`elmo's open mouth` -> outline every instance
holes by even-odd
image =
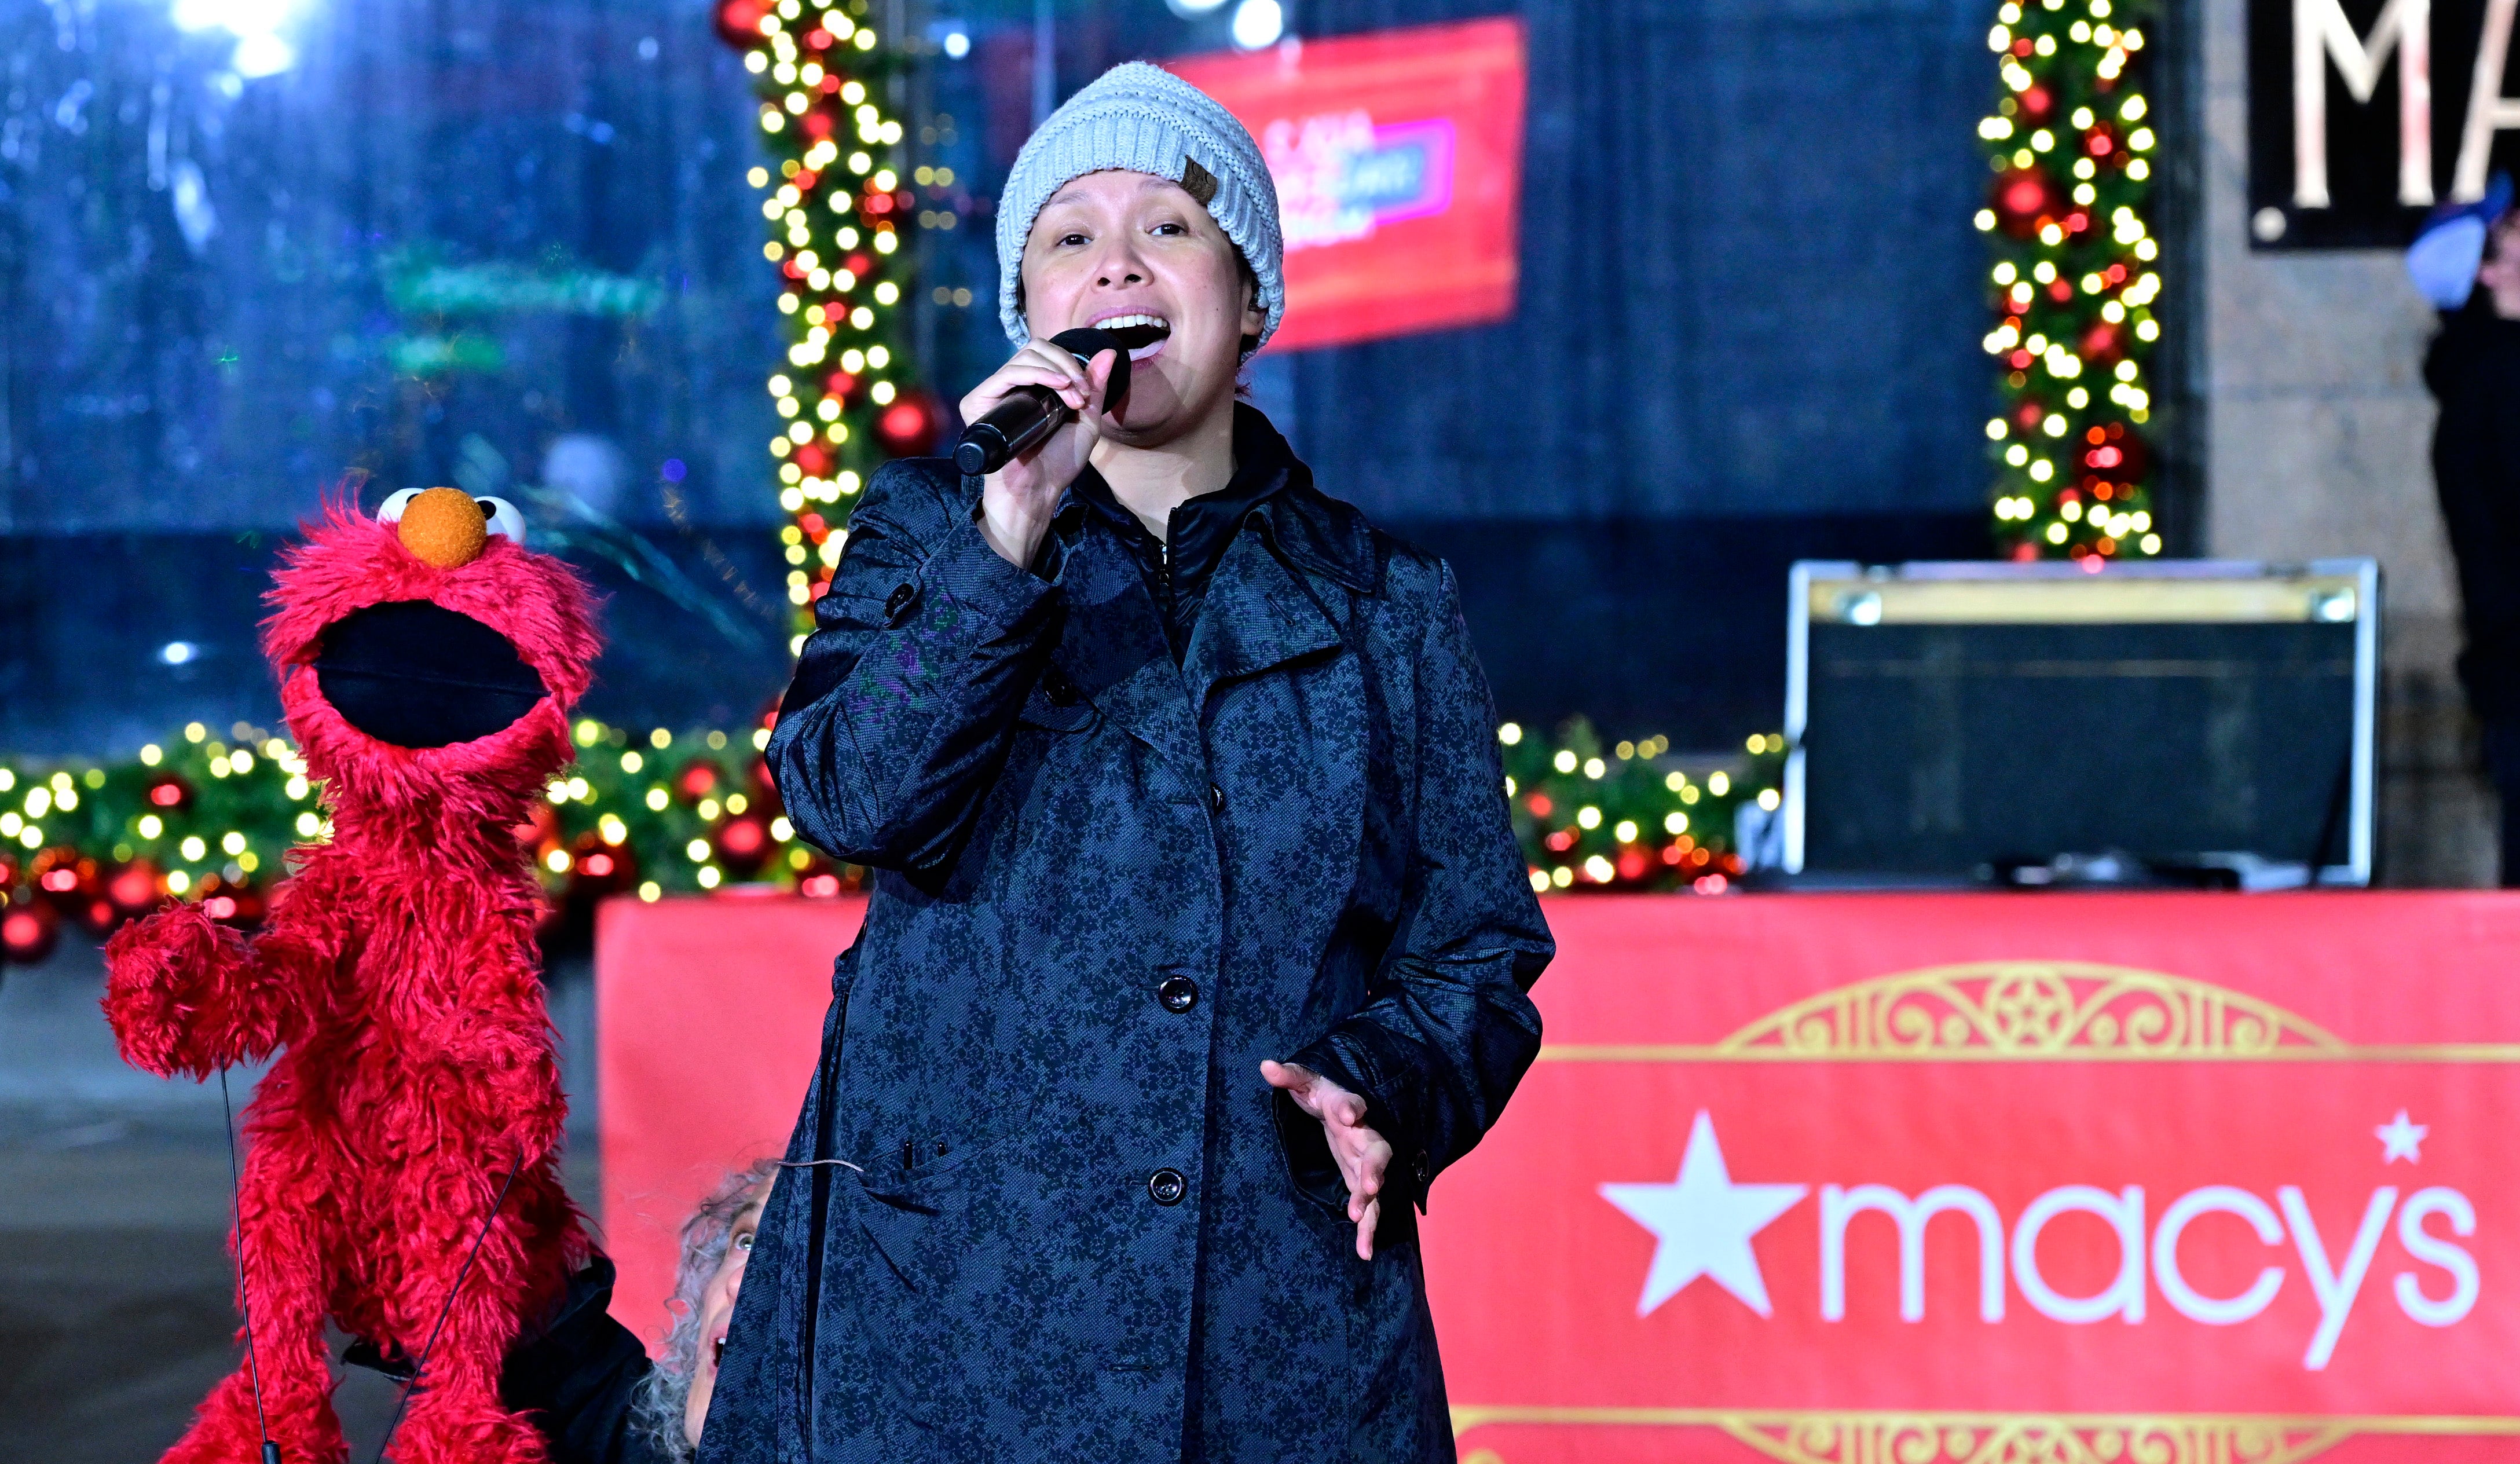
[[[327,627],[314,665],[323,697],[354,727],[380,742],[411,749],[434,748],[491,736],[524,716],[547,690],[507,638],[480,621],[426,601],[397,601],[367,607]]]

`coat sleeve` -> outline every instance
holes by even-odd
[[[1395,1149],[1388,1192],[1422,1204],[1431,1178],[1470,1150],[1489,1128],[1540,1049],[1541,1019],[1527,992],[1555,952],[1510,826],[1489,691],[1469,640],[1450,569],[1440,566],[1439,599],[1418,656],[1415,838],[1398,928],[1372,999],[1292,1059],[1367,1097],[1370,1122]]]
[[[928,870],[948,860],[1005,755],[1015,716],[1056,643],[1064,606],[1057,585],[1001,558],[981,536],[958,479],[939,465],[901,460],[880,468],[851,517],[847,549],[823,599],[768,747],[768,761],[789,819],[806,839],[837,859],[899,870]]]

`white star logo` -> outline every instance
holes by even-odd
[[[1658,1243],[1637,1309],[1643,1317],[1701,1275],[1710,1277],[1762,1317],[1772,1315],[1771,1304],[1750,1238],[1806,1195],[1808,1186],[1792,1184],[1735,1184],[1731,1181],[1710,1116],[1703,1109],[1696,1114],[1677,1180],[1670,1184],[1602,1184],[1599,1194],[1656,1236]]]
[[[2383,1166],[2402,1158],[2412,1164],[2420,1163],[2419,1146],[2429,1133],[2428,1125],[2411,1123],[2407,1110],[2401,1108],[2391,1122],[2376,1127],[2373,1131],[2384,1147]]]

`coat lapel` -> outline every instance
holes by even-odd
[[[1270,547],[1259,525],[1246,523],[1217,568],[1180,669],[1191,708],[1204,709],[1208,695],[1223,683],[1261,673],[1293,661],[1334,649],[1343,644],[1339,628],[1325,612],[1323,604]]]
[[[1102,713],[1202,786],[1206,781],[1206,757],[1180,670],[1173,663],[1155,604],[1135,565],[1107,529],[1088,515],[1067,551],[1060,578],[1067,600],[1067,622],[1052,663]]]

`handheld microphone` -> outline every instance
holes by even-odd
[[[1028,385],[1017,388],[979,420],[966,427],[951,455],[958,471],[968,477],[993,473],[1075,416],[1054,390],[1046,387]],[[1128,394],[1130,359],[1128,349],[1112,333],[1093,328],[1078,328],[1054,336],[1051,343],[1069,351],[1085,364],[1106,348],[1117,352],[1105,392],[1105,411],[1117,406]]]

